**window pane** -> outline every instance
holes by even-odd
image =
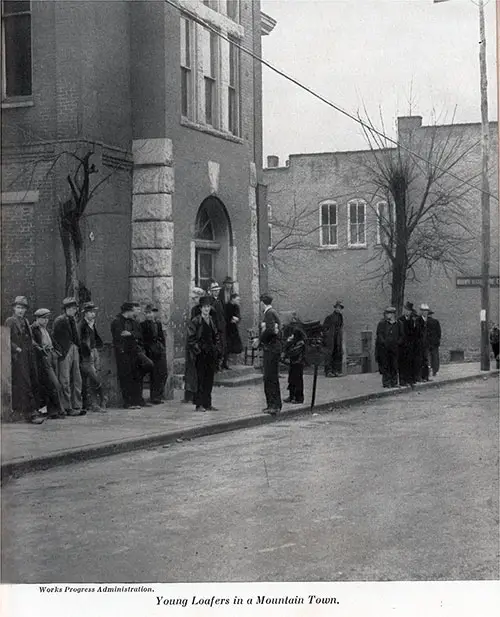
[[[200,278],[206,279],[212,277],[212,254],[207,252],[199,252],[199,260]]]
[[[23,15],[4,18],[5,46],[5,58],[6,92],[6,96],[23,96],[30,95],[32,91],[31,74],[31,15]]]
[[[181,65],[187,67],[191,67],[190,48],[190,31],[189,22],[187,19],[181,18]]]
[[[322,205],[321,208],[321,219],[322,225],[328,225],[329,223],[329,209],[328,205]]]
[[[217,51],[217,47],[218,39],[216,33],[210,33],[210,61],[209,59],[210,76],[214,78],[216,77],[216,71]]]
[[[236,135],[238,133],[237,118],[237,104],[236,91],[232,88],[228,88],[228,95],[229,98],[228,103],[228,111],[229,115],[228,120],[228,127],[230,132]]]
[[[350,222],[352,223],[356,223],[357,221],[356,204],[351,203],[350,206]]]
[[[330,226],[330,244],[333,245],[337,245],[337,226],[332,226],[334,225]]]
[[[363,244],[365,243],[365,228],[364,223],[360,223],[358,226],[358,243]]]
[[[226,6],[227,16],[231,19],[235,21],[238,21],[239,16],[238,15],[238,0],[227,0],[226,2]]]
[[[187,117],[189,114],[189,102],[190,90],[189,85],[190,73],[189,69],[181,68],[181,114]]]
[[[15,13],[26,12],[30,12],[30,0],[6,0],[2,2],[3,12],[4,15],[9,15]]]
[[[365,212],[364,204],[358,204],[357,214],[358,214],[357,222],[359,223],[363,223],[364,222],[364,218]]]
[[[330,224],[332,225],[336,225],[337,223],[337,215],[336,217],[337,209],[336,204],[331,204],[329,207]]]
[[[329,231],[330,229],[329,225],[323,225],[322,228],[322,235],[321,244],[324,245],[329,245],[330,243]]]
[[[215,85],[212,79],[206,77],[204,81],[205,83],[205,120],[208,125],[213,125],[214,115],[213,111],[214,103],[214,87]]]
[[[357,225],[355,224],[351,224],[350,227],[350,240],[351,244],[356,244],[357,242]]]

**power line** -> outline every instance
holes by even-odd
[[[366,130],[383,138],[388,142],[407,152],[416,158],[432,166],[437,170],[443,172],[461,183],[481,192],[481,188],[467,181],[450,171],[441,167],[430,161],[423,156],[415,152],[397,140],[390,137],[362,120],[331,101],[293,77],[287,74],[283,71],[239,43],[223,34],[214,26],[204,20],[187,8],[183,6],[182,7],[172,0],[163,0],[168,4],[181,13],[186,13],[190,19],[214,33],[222,39],[227,41],[251,57],[282,77],[286,79],[337,111],[360,125]],[[488,193],[494,199],[498,200],[498,196]]]

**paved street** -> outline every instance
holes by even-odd
[[[121,455],[31,474],[10,482],[3,490],[3,582],[244,581],[400,580],[497,579],[499,506],[498,475],[499,420],[498,415],[498,379],[488,379],[408,393],[323,415],[291,420],[146,451]]]

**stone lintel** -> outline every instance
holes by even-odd
[[[132,203],[132,221],[146,221],[151,220],[164,221],[168,221],[172,220],[172,195],[167,193],[161,193],[157,194],[138,194],[133,196]]]

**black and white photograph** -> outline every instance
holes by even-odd
[[[498,102],[499,0],[1,0],[2,43],[1,91],[1,587],[9,617],[69,614],[327,616],[494,615],[500,606],[499,481],[499,293]]]

